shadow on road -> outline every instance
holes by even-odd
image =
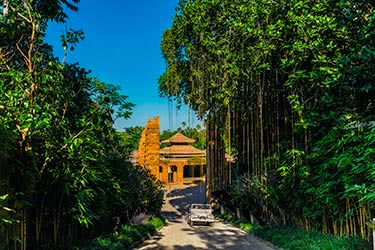
[[[243,249],[243,242],[239,239],[242,237],[246,237],[244,234],[237,230],[223,229],[219,229],[217,228],[213,229],[209,229],[205,228],[201,229],[190,228],[188,229],[184,229],[188,235],[194,235],[204,241],[205,241],[208,249],[221,249],[220,246],[225,246],[228,250],[228,246],[231,249]]]
[[[264,245],[256,242],[252,242],[245,238],[251,238],[252,236],[245,235],[237,230],[223,229],[209,229],[205,228],[201,229],[193,229],[185,229],[186,233],[191,237],[197,239],[204,242],[205,247],[197,247],[194,243],[190,244],[181,245],[176,242],[173,247],[160,246],[159,249],[162,250],[168,250],[172,249],[179,250],[208,250],[213,249],[224,250],[254,250],[271,249],[269,248],[264,248]]]
[[[195,247],[192,245],[184,245],[182,246],[177,245],[173,246],[173,249],[176,250],[207,250],[207,248]],[[158,250],[169,250],[172,248],[161,246],[163,247],[159,247]]]
[[[165,204],[162,213],[167,219],[171,223],[162,230],[162,237],[156,239],[157,249],[162,250],[209,250],[213,249],[224,250],[269,250],[274,249],[266,243],[252,236],[247,234],[243,231],[230,225],[220,222],[213,223],[212,226],[189,226],[184,219],[188,213],[188,208],[191,203],[205,203],[205,190],[204,183],[201,185],[179,186],[174,186],[165,198]]]
[[[181,223],[182,221],[181,222],[182,217],[181,214],[176,211],[162,211],[162,213],[161,213],[163,217],[167,218],[168,221],[175,223]]]
[[[203,228],[199,229],[195,228],[191,228],[187,229],[183,229],[187,234],[193,238],[199,239],[204,242],[205,247],[198,247],[191,244],[179,245],[176,241],[176,243],[172,248],[168,247],[162,246],[158,249],[165,250],[173,249],[180,250],[208,250],[212,249],[223,250],[267,250],[274,249],[270,246],[265,246],[264,242],[255,241],[250,239],[255,236],[248,235],[238,230],[225,228],[226,229],[210,228]]]
[[[205,185],[203,181],[202,183],[201,183],[197,185],[184,187],[179,187],[169,192],[169,203],[173,206],[183,215],[185,215],[188,211],[188,206],[193,203],[205,203]]]

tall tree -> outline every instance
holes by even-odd
[[[353,133],[353,127],[369,132],[374,118],[374,96],[373,70],[364,65],[372,65],[372,57],[374,49],[372,36],[374,28],[374,7],[371,1],[350,2],[346,1],[328,1],[318,2],[309,0],[287,1],[180,1],[172,27],[165,31],[161,45],[168,70],[159,78],[159,87],[162,94],[183,100],[207,120],[208,171],[208,190],[225,192],[228,178],[234,182],[234,193],[247,194],[257,206],[250,210],[266,223],[288,222],[337,234],[343,233],[354,234],[360,231],[363,237],[368,236],[364,222],[369,215],[364,209],[373,198],[362,194],[347,200],[343,199],[353,187],[360,184],[373,191],[372,185],[365,180],[359,183],[337,182],[326,177],[334,173],[344,179],[348,178],[348,168],[344,171],[338,166],[333,167],[330,156],[326,155],[316,158],[316,151],[327,147],[327,138],[336,138],[333,131],[344,127]],[[235,166],[229,174],[224,162],[223,148],[237,159]],[[358,146],[365,136],[354,133],[356,139],[353,145]],[[249,211],[249,205],[239,200],[234,204],[242,204],[243,212]],[[331,147],[335,148],[345,142],[333,140]],[[362,158],[351,153],[347,156],[362,162]],[[314,195],[318,189],[322,198],[319,203]],[[317,190],[316,180],[324,178]],[[345,217],[343,220],[328,219]],[[324,209],[317,209],[324,203]],[[356,126],[347,123],[357,122]]]
[[[129,164],[120,144],[120,139],[113,128],[114,120],[119,117],[129,119],[133,105],[117,86],[105,83],[90,76],[88,71],[77,64],[61,63],[52,53],[51,47],[43,42],[48,21],[65,22],[64,6],[75,10],[77,1],[36,1],[20,0],[8,2],[6,15],[0,17],[0,64],[0,141],[2,146],[0,157],[0,248],[4,246],[8,249],[58,249],[71,248],[73,244],[79,244],[90,236],[98,222],[112,216],[120,216],[124,222],[139,211],[154,211],[160,209],[163,195],[158,182],[146,171],[134,168]],[[64,49],[74,46],[83,36],[82,31],[70,31],[62,37]]]

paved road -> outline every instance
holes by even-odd
[[[167,218],[167,225],[156,235],[151,239],[146,241],[144,245],[137,250],[153,249],[164,250],[208,250],[212,249],[239,250],[270,250],[275,249],[270,244],[243,231],[229,224],[217,221],[210,226],[190,226],[187,222],[186,218],[187,210],[187,206],[192,203],[204,203],[205,199],[205,191],[203,186],[197,185],[192,185],[188,186],[183,186],[173,187],[166,197],[162,210],[163,215]]]

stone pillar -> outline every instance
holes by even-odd
[[[168,164],[162,164],[163,167],[162,180],[165,184],[168,184],[168,168],[169,168]]]
[[[182,185],[183,183],[183,168],[185,164],[183,163],[185,162],[183,162],[176,164],[177,166],[177,184]]]
[[[159,116],[152,119],[149,119],[142,133],[141,138],[139,144],[139,164],[144,167],[150,170],[150,172],[158,178],[159,176],[159,162],[160,139],[159,120]]]

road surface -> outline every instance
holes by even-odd
[[[213,249],[238,250],[270,250],[275,249],[271,244],[256,237],[248,234],[240,229],[224,222],[217,221],[210,226],[190,226],[187,222],[186,218],[187,212],[187,206],[192,203],[204,203],[205,199],[205,193],[204,186],[198,185],[181,186],[173,187],[168,192],[165,198],[165,203],[162,209],[162,214],[167,218],[167,225],[160,230],[157,234],[143,244],[138,250],[209,250]]]

